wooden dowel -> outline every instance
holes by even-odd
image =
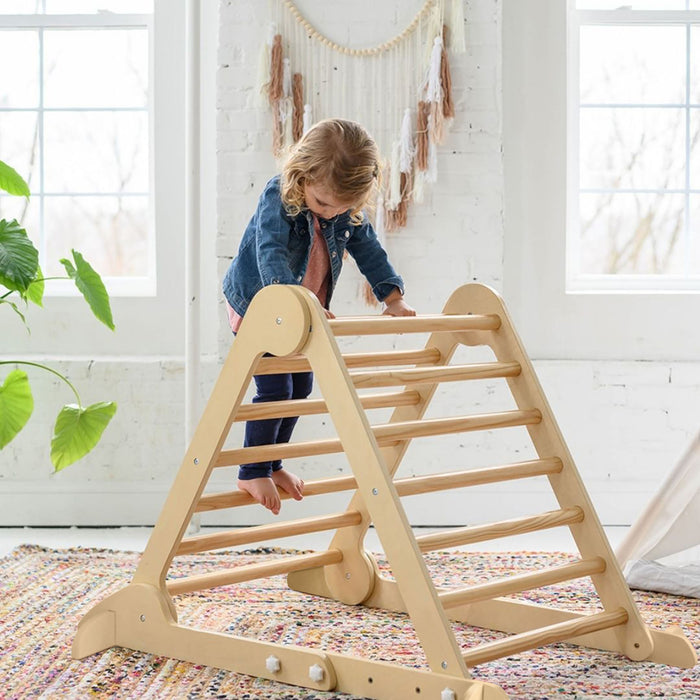
[[[347,368],[360,367],[391,366],[406,365],[424,365],[437,364],[441,358],[440,351],[435,347],[416,350],[407,350],[367,353],[344,353],[342,356]],[[288,357],[265,357],[260,359],[255,370],[255,374],[272,374],[284,372],[300,372],[312,370],[308,361],[304,356],[290,356]]]
[[[499,316],[494,314],[488,315],[456,315],[420,315],[412,317],[374,316],[352,317],[328,320],[334,336],[387,334],[400,333],[423,333],[443,331],[495,331],[502,325]]]
[[[581,522],[584,517],[584,512],[579,506],[548,512],[541,514],[476,526],[462,528],[421,536],[416,538],[419,548],[423,553],[443,548],[448,548],[536,531]]]
[[[245,404],[240,407],[234,418],[235,422],[293,416],[314,415],[328,412],[327,406],[324,400],[318,399],[300,399],[298,400],[274,401],[255,404]],[[408,390],[409,391],[368,395],[359,397],[362,405],[366,410],[409,405],[415,405],[421,400],[418,391]]]
[[[521,370],[520,364],[516,362],[495,362],[464,365],[456,365],[431,368],[412,368],[414,369],[355,372],[349,373],[356,388],[365,388],[415,384],[420,383],[445,382],[478,379],[511,377],[519,375]]]
[[[395,485],[399,496],[411,496],[451,489],[545,475],[557,473],[561,471],[563,467],[561,460],[557,458],[548,458],[485,468],[455,472],[442,473],[417,477],[409,477],[395,481]]]
[[[204,496],[200,499],[195,510],[197,512],[237,507],[257,503],[246,491],[239,491],[226,492]],[[347,491],[356,488],[356,479],[352,476],[343,476],[307,482],[304,485],[304,497]],[[291,498],[290,494],[278,488],[278,492],[282,500]]]
[[[167,590],[172,595],[213,588],[219,586],[230,585],[316,567],[340,563],[343,559],[342,551],[335,549],[326,551],[281,558],[262,563],[240,566],[234,569],[229,569],[207,574],[185,577],[166,581]]]
[[[379,446],[385,447],[397,444],[401,440],[462,432],[529,425],[541,422],[541,413],[536,408],[453,418],[442,418],[408,421],[372,426],[372,430]],[[222,467],[270,460],[283,459],[342,452],[343,447],[339,438],[298,443],[257,446],[226,451],[221,452],[215,464],[216,467]]]
[[[557,473],[562,470],[562,461],[557,458],[548,458],[480,469],[429,475],[418,477],[408,477],[394,481],[399,496],[408,496],[476,485]],[[197,503],[196,512],[208,511],[254,504],[256,501],[246,491],[232,491],[204,496]],[[306,482],[304,486],[304,497],[346,491],[357,488],[354,476],[345,476]],[[286,492],[278,488],[278,492],[282,500],[292,497]]]
[[[404,478],[394,481],[399,496],[408,496],[476,485],[557,473],[562,470],[562,461],[557,458],[541,459],[488,468]],[[197,505],[196,512],[206,511],[250,505],[257,502],[245,491],[230,491],[202,496]],[[352,475],[305,482],[304,489],[305,497],[345,491],[357,488],[356,481]],[[282,500],[292,497],[286,492],[278,488],[278,492]]]
[[[628,620],[628,614],[622,607],[613,611],[594,614],[559,623],[508,637],[504,639],[478,646],[462,655],[468,666],[473,666],[524,651],[582,635],[625,624]]]
[[[287,537],[358,525],[362,519],[361,514],[355,510],[321,517],[315,517],[286,522],[262,525],[243,529],[232,532],[221,532],[187,538],[182,540],[177,550],[177,555],[181,555],[213,550],[241,545],[276,538]]]
[[[604,572],[606,568],[606,563],[604,559],[597,557],[589,560],[582,560],[558,567],[551,567],[531,573],[511,576],[507,578],[458,590],[442,593],[438,596],[444,608],[448,609],[518,592],[536,589],[545,586]]]

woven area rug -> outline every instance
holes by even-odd
[[[70,648],[78,620],[98,601],[128,583],[138,561],[138,553],[91,549],[50,550],[30,545],[19,547],[0,561],[0,698],[7,700],[18,698],[207,698],[276,700],[350,698],[336,693],[320,693],[134,651],[116,648],[79,661],[70,659]],[[425,668],[425,661],[407,616],[345,606],[288,591],[283,576],[262,581],[179,596],[175,599],[181,623],[269,641],[307,645]],[[632,663],[614,654],[558,644],[479,666],[473,670],[474,677],[500,685],[513,699],[530,700],[561,698],[700,698],[700,668],[684,670],[648,663]],[[491,576],[565,563],[571,555],[531,553],[483,553],[464,555],[452,552],[427,554],[426,559],[438,585],[457,586],[485,580]],[[700,645],[700,601],[662,594],[634,592],[643,617],[653,627],[681,626],[697,649]],[[282,550],[262,549],[238,553],[228,552],[177,557],[172,576],[192,575],[278,556]],[[549,587],[523,597],[529,600],[589,611],[597,609],[587,580]],[[455,624],[456,635],[465,646],[497,638],[500,634]]]

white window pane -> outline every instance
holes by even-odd
[[[46,0],[46,13],[53,14],[94,13],[98,12],[127,13],[151,13],[153,10],[153,0]]]
[[[683,195],[615,194],[582,194],[579,199],[581,232],[579,271],[583,274],[686,274],[684,229],[685,221],[685,199]]]
[[[45,190],[50,193],[67,192],[100,192],[111,193],[134,192],[146,193],[148,189],[148,118],[146,112],[46,112],[44,120],[45,152]]]
[[[700,274],[700,195],[690,195],[690,230],[689,263],[694,274]]]
[[[690,189],[700,190],[700,109],[693,109],[690,113],[690,142],[691,146],[690,157]]]
[[[39,185],[38,169],[40,160],[38,132],[38,112],[0,112],[0,159],[15,169],[28,183],[32,191],[36,191]]]
[[[0,4],[0,15],[15,14],[34,14],[42,11],[42,0],[3,0]]]
[[[1,30],[0,35],[0,108],[36,108],[39,103],[39,69],[38,32],[34,30]]]
[[[657,10],[661,11],[678,10],[686,10],[686,0],[581,0],[577,0],[575,8],[580,9],[613,10],[623,8],[637,10]]]
[[[585,189],[683,189],[685,185],[685,172],[686,162],[685,141],[686,131],[685,110],[672,108],[661,109],[643,108],[583,108],[580,112],[580,188]]]
[[[582,26],[580,37],[580,103],[611,103],[676,104],[685,102],[685,81],[686,53],[685,28],[681,26]]]
[[[700,25],[693,25],[690,32],[691,40],[690,55],[691,59],[690,78],[690,101],[696,105],[700,104]],[[698,0],[698,8],[700,11],[700,0]]]
[[[28,200],[23,197],[4,195],[0,197],[0,219],[5,219],[9,221],[16,220],[26,229],[28,235],[37,247],[39,247],[40,241],[39,206],[39,202],[38,198]]]
[[[47,248],[46,273],[51,274],[61,274],[63,269],[58,260],[70,254],[71,248],[78,249],[101,276],[146,276],[148,272],[148,198],[139,196],[123,197],[47,197],[45,199],[45,213]]]
[[[147,103],[148,75],[148,38],[146,30],[134,29],[46,30],[44,63],[45,73],[45,107],[50,108],[95,107],[145,107]]]

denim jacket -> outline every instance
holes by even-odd
[[[230,305],[240,316],[244,315],[253,297],[262,287],[272,284],[301,284],[305,274],[314,233],[313,216],[307,209],[296,216],[289,216],[281,199],[279,175],[269,181],[260,197],[257,207],[244,233],[237,255],[233,260],[224,278],[223,291]],[[360,226],[351,223],[350,214],[346,212],[328,220],[320,219],[321,231],[329,249],[331,278],[326,303],[327,308],[340,274],[345,250],[353,256],[361,272],[365,276],[378,300],[383,301],[396,286],[403,293],[404,287],[402,279],[397,275],[366,216]]]

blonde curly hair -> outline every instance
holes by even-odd
[[[363,209],[370,201],[379,183],[379,153],[374,141],[361,125],[353,121],[334,118],[320,121],[305,133],[292,149],[283,167],[281,177],[281,198],[289,214],[295,216],[307,208],[304,196],[304,185],[321,183],[332,192],[339,201],[348,203],[353,224],[358,225],[363,221]]]

